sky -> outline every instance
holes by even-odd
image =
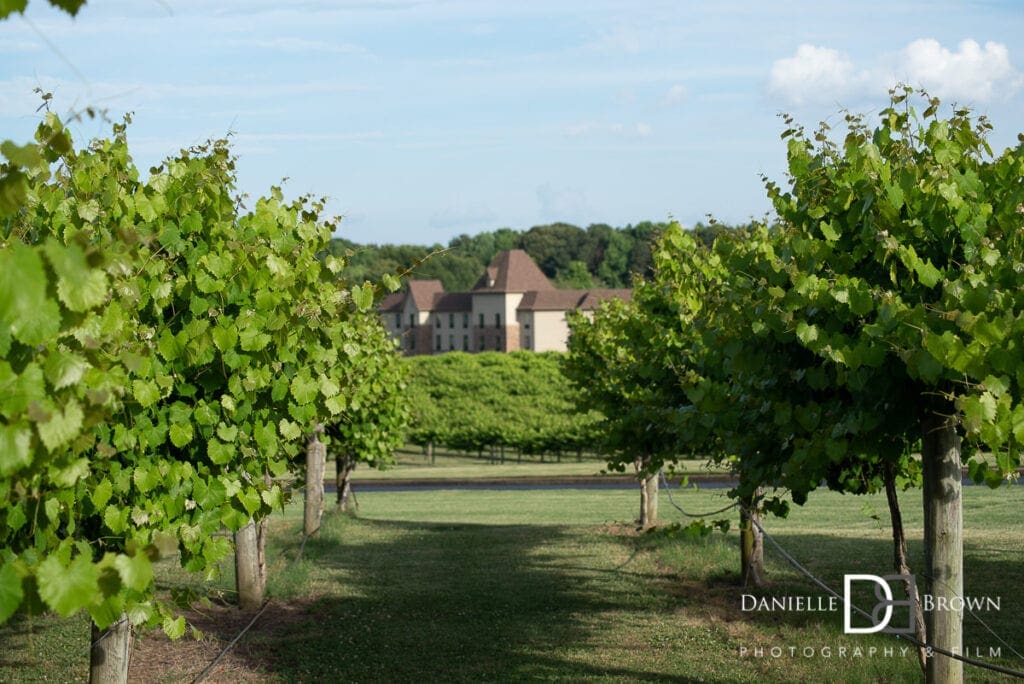
[[[730,224],[763,217],[769,209],[761,176],[785,182],[784,112],[811,130],[822,120],[841,131],[845,109],[875,120],[895,83],[906,83],[988,116],[995,128],[990,140],[998,154],[1024,129],[1024,2],[987,0],[735,1],[575,0],[90,0],[74,20],[33,0],[25,14],[0,22],[0,138],[27,143],[41,117],[37,87],[53,94],[52,109],[63,116],[92,107],[105,109],[107,120],[87,120],[71,125],[78,143],[109,134],[111,122],[133,112],[128,145],[143,171],[179,149],[230,134],[238,160],[238,189],[255,199],[282,182],[286,195],[327,196],[329,213],[342,216],[339,234],[358,243],[446,244],[453,236],[556,222],[626,224],[674,219],[686,226],[711,216]]]

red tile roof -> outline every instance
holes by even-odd
[[[554,287],[537,265],[523,249],[501,251],[496,255],[483,275],[473,288],[473,292],[478,293],[492,292],[496,293],[542,291],[554,290]]]
[[[567,290],[535,291],[527,292],[518,306],[518,311],[563,311],[576,309],[587,310],[595,309],[602,302],[612,298],[627,301],[631,299],[632,291],[627,289],[598,289],[594,290]]]
[[[412,298],[415,306],[418,311],[426,311],[431,310],[436,296],[440,295],[444,293],[444,289],[440,280],[432,279],[434,280],[409,280],[408,291]]]
[[[602,302],[610,299],[631,300],[632,290],[624,289],[560,290],[555,288],[524,250],[508,250],[500,253],[493,259],[486,272],[477,283],[472,292],[446,293],[440,280],[409,280],[406,291],[390,294],[384,298],[377,309],[383,313],[404,311],[407,297],[411,297],[417,311],[456,312],[472,311],[472,294],[501,293],[525,293],[518,307],[519,311],[563,311],[575,309],[593,310]]]
[[[404,308],[404,303],[406,295],[405,291],[400,291],[386,295],[378,306],[378,310],[381,312],[401,312]]]

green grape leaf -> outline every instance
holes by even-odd
[[[237,438],[239,430],[237,425],[228,425],[222,422],[217,426],[217,434],[220,439],[226,442],[234,442]]]
[[[21,423],[16,423],[9,425],[0,425],[0,476],[6,476],[30,464],[32,460],[30,447],[31,441],[31,431],[27,424]]]
[[[45,244],[44,249],[57,277],[57,293],[59,298],[71,311],[82,312],[105,303],[107,294],[106,276],[101,270],[90,268],[86,261],[86,257],[81,248],[74,244],[62,245],[51,237]]]
[[[90,496],[93,505],[97,511],[102,510],[111,499],[113,492],[113,488],[109,479],[103,479],[93,490]]]
[[[173,445],[180,448],[185,446],[191,442],[194,435],[191,423],[175,423],[170,426],[169,431],[169,436]]]
[[[21,504],[17,504],[7,510],[7,525],[10,530],[16,532],[22,528],[27,521],[27,517]]]
[[[52,452],[66,444],[78,435],[82,427],[84,415],[79,402],[71,400],[67,403],[62,411],[54,411],[51,415],[50,420],[44,423],[37,423],[37,429],[41,440],[48,450]]]
[[[364,286],[356,285],[352,286],[351,291],[352,300],[360,311],[367,311],[373,306],[373,287],[367,282]]]
[[[47,279],[39,253],[16,240],[11,246],[0,251],[0,327],[8,327],[13,338],[29,345],[36,345],[54,337],[60,328],[61,314],[57,303],[46,296]]]
[[[114,564],[124,585],[136,591],[145,591],[153,581],[153,571],[151,562],[145,553],[139,552],[132,556],[120,554],[114,559]]]
[[[74,558],[68,566],[63,565],[56,555],[50,555],[36,568],[36,574],[39,596],[52,609],[63,617],[68,617],[78,610],[91,604],[99,593],[97,569],[86,556],[80,555]]]
[[[155,382],[137,379],[132,382],[133,395],[137,402],[144,408],[151,406],[159,400],[161,395],[159,388]]]
[[[162,623],[162,628],[165,634],[172,640],[176,640],[182,637],[186,631],[186,622],[183,616],[174,617],[172,616],[166,616]]]
[[[121,534],[125,529],[127,518],[127,511],[119,508],[114,505],[108,505],[105,510],[103,516],[104,523],[109,530],[115,534]]]
[[[293,441],[299,439],[302,434],[301,428],[295,423],[282,418],[278,425],[281,436],[287,441]]]
[[[207,455],[211,462],[218,465],[229,463],[236,453],[235,444],[225,443],[215,439],[210,439],[207,444]]]
[[[298,373],[293,379],[290,386],[291,394],[299,405],[306,405],[313,401],[317,396],[319,390],[318,383],[306,373]]]
[[[253,488],[248,487],[237,493],[236,497],[250,516],[255,515],[259,510],[261,506],[262,500],[258,491]]]
[[[91,366],[85,359],[76,354],[57,349],[47,357],[45,365],[45,376],[56,391],[78,383],[86,372]]]
[[[0,567],[0,625],[14,614],[20,605],[24,596],[21,578],[11,563],[6,563]]]

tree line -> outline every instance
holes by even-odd
[[[382,273],[400,272],[415,266],[415,278],[440,279],[447,292],[469,291],[498,251],[523,248],[557,287],[573,289],[609,288],[629,288],[635,275],[649,275],[652,262],[652,244],[669,224],[646,221],[615,229],[607,224],[592,224],[585,229],[568,223],[558,223],[536,226],[524,231],[503,228],[470,236],[463,234],[451,239],[447,245],[360,245],[345,238],[335,237],[331,242],[330,253],[348,258],[348,265],[344,275],[356,282],[377,277]],[[702,243],[710,244],[716,235],[728,229],[721,224],[699,223],[692,230]],[[428,253],[434,255],[419,264]]]

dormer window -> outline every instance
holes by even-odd
[[[487,282],[489,287],[493,288],[495,285],[495,281],[493,278],[489,278]]]

